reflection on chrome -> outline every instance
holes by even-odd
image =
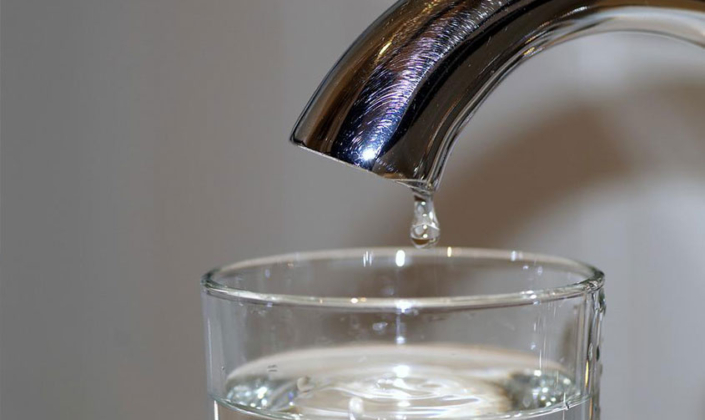
[[[485,98],[509,72],[526,59],[556,44],[586,35],[614,31],[639,31],[665,35],[705,47],[705,0],[401,0],[379,18],[358,38],[326,77],[301,116],[291,137],[294,143],[322,154],[408,185],[417,192],[431,193],[437,188],[455,137]]]

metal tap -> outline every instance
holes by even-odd
[[[633,31],[660,34],[705,47],[705,0],[400,0],[379,17],[351,46],[329,73],[313,96],[296,125],[291,138],[292,142],[313,151],[404,184],[421,193],[432,193],[438,187],[446,160],[459,132],[488,95],[507,74],[525,60],[550,47],[581,36],[614,31]]]

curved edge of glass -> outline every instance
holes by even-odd
[[[387,311],[402,312],[427,309],[440,310],[478,309],[531,305],[577,297],[599,291],[604,285],[604,273],[591,265],[566,258],[542,254],[518,251],[474,248],[443,247],[432,249],[379,247],[377,248],[358,248],[292,253],[247,260],[211,270],[200,279],[205,293],[211,296],[244,303],[277,306],[308,307],[368,311]],[[217,277],[224,273],[277,263],[286,263],[294,265],[298,262],[343,259],[349,258],[369,252],[391,258],[400,250],[411,256],[432,256],[452,259],[472,258],[518,263],[537,263],[570,270],[578,274],[584,274],[587,278],[579,282],[552,288],[536,290],[528,290],[514,293],[460,296],[417,298],[383,298],[311,296],[261,293],[229,287],[217,281]]]

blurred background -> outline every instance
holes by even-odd
[[[361,31],[393,2],[389,0],[121,0],[3,0],[0,18],[1,94],[0,411],[1,419],[205,419],[205,369],[198,279],[208,268],[237,260],[292,251],[358,246],[406,245],[412,195],[403,187],[289,146],[287,139],[296,118],[328,69]],[[604,419],[705,418],[705,339],[701,301],[705,293],[705,116],[705,52],[694,47],[650,35],[601,35],[569,43],[541,54],[517,70],[493,93],[461,135],[436,200],[443,229],[442,245],[521,249],[579,258],[603,268],[609,278],[602,395]]]

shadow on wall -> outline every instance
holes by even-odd
[[[641,109],[642,104],[664,104],[660,109],[679,114],[679,119],[696,133],[705,133],[705,122],[700,111],[705,108],[705,84],[679,85],[675,84],[656,87],[646,91],[630,92],[623,96],[608,98],[609,108],[603,100],[577,104],[530,126],[514,137],[497,138],[498,146],[471,165],[463,166],[461,174],[454,174],[453,179],[446,177],[435,199],[443,227],[453,227],[444,229],[442,243],[448,245],[494,247],[505,246],[507,238],[517,228],[568,194],[574,194],[597,184],[613,182],[638,173],[643,169],[634,164],[633,157],[625,156],[620,145],[626,139],[608,123],[620,117],[611,110],[627,107]],[[380,243],[394,243],[398,233],[408,230],[408,218],[383,219],[369,217],[386,224],[378,228]],[[693,165],[686,161],[687,170],[697,171],[705,180],[705,167],[696,163],[703,160],[695,159]],[[449,158],[449,166],[463,165],[457,153]],[[698,143],[698,156],[705,156],[705,141]],[[461,136],[459,142],[472,141]]]

